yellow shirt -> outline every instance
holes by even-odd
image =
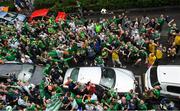
[[[155,52],[155,48],[156,44],[154,43],[150,43],[149,46],[149,52],[154,53]]]
[[[175,37],[175,41],[174,39],[176,45],[180,45],[180,35],[179,35]]]
[[[112,54],[112,60],[118,60],[119,58],[118,52],[117,51],[113,51]]]
[[[148,58],[148,62],[151,66],[152,65],[155,63],[156,57],[157,56],[151,56],[151,53]]]
[[[156,55],[157,59],[162,59],[163,55],[162,51],[158,49],[156,51]]]

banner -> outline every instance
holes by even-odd
[[[3,6],[1,6],[0,9],[0,11],[8,12],[9,7]]]
[[[60,20],[66,20],[66,18],[67,14],[64,12],[58,12],[58,14],[55,20],[57,22]]]

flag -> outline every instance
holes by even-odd
[[[0,7],[0,11],[8,12],[9,7],[5,6],[1,6],[3,7]]]
[[[60,20],[66,20],[67,14],[64,12],[58,12],[58,14],[55,20],[57,22]]]
[[[59,100],[60,94],[61,93],[56,93],[58,94],[53,95],[51,98],[50,102],[47,104],[46,109],[45,111],[58,111],[59,109],[62,105],[62,103],[60,99]]]

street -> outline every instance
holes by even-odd
[[[148,11],[148,12],[143,10],[141,11],[129,12],[131,11],[126,11],[126,15],[127,15],[132,18],[138,17],[140,18],[145,15],[149,16],[150,17],[158,17],[162,14],[164,14],[164,16],[169,16],[174,19],[175,19],[176,23],[178,28],[180,28],[180,14],[179,16],[180,10],[175,10],[177,11],[172,10],[164,9],[166,10],[154,11]],[[127,64],[123,62],[122,61],[123,65],[126,65],[126,69],[130,70],[131,71],[135,74],[135,78],[137,81],[139,85],[139,92],[143,92],[144,86],[144,75],[146,72],[148,68],[147,69],[147,64],[140,64],[136,66],[134,66],[131,64]],[[175,61],[173,61],[166,57],[162,58],[164,59],[160,60],[159,65],[180,65],[180,53],[176,55]],[[165,46],[167,46],[168,42],[167,44],[168,26],[166,22],[161,33],[161,37],[159,42]],[[121,14],[123,12],[115,12],[114,14],[100,15],[86,15],[85,18],[97,19],[105,17],[109,18],[114,16],[115,15]],[[106,64],[111,67],[113,66],[111,61],[110,61]],[[163,55],[165,56],[165,54]]]

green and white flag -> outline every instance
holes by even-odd
[[[59,109],[62,105],[62,103],[60,99],[59,100],[60,94],[61,93],[58,93],[52,96],[50,102],[51,100],[51,102],[47,104],[46,109],[45,111],[58,111]]]

